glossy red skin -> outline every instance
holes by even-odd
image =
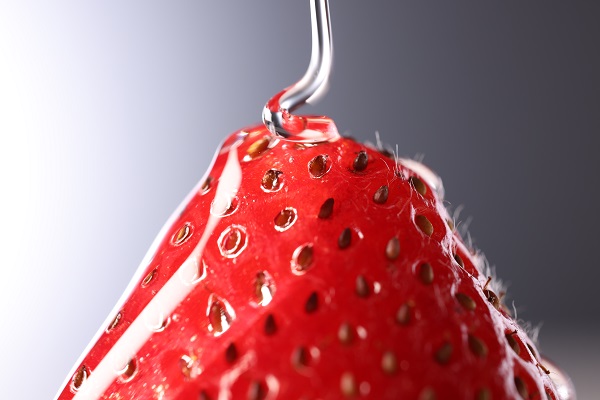
[[[175,309],[165,330],[153,334],[136,355],[137,368],[134,377],[124,384],[117,376],[102,398],[111,399],[197,399],[202,392],[210,398],[246,399],[252,382],[261,382],[267,393],[265,399],[334,399],[343,397],[340,387],[341,374],[352,373],[358,389],[354,397],[378,399],[418,399],[430,387],[440,399],[476,399],[479,390],[486,388],[494,399],[521,399],[514,384],[515,373],[525,382],[531,399],[558,398],[551,382],[525,344],[534,344],[506,312],[493,308],[482,292],[487,277],[480,272],[480,260],[469,251],[446,222],[450,218],[441,200],[430,186],[423,197],[407,180],[417,174],[374,149],[346,138],[309,147],[281,140],[256,158],[244,161],[251,144],[271,135],[261,126],[230,136],[224,144],[225,150],[242,136],[237,152],[243,175],[234,213],[221,218],[201,257],[206,265],[207,275]],[[208,192],[198,190],[169,229],[141,278],[156,269],[153,279],[144,287],[140,280],[121,309],[122,318],[114,328],[103,334],[81,362],[92,375],[97,365],[130,324],[191,253],[202,235],[228,154],[222,150],[208,174],[214,179]],[[229,329],[217,337],[210,331],[207,313],[211,296],[228,302],[236,313]],[[216,242],[222,231],[233,224],[246,227],[247,247],[235,258],[224,258]],[[271,304],[258,306],[254,283],[258,271],[268,271],[275,287]],[[291,262],[295,249],[309,242],[314,248],[313,262],[304,275],[292,274]],[[287,206],[296,208],[299,219],[287,230],[281,233],[274,228],[274,217]],[[272,168],[283,172],[283,189],[269,194],[261,189],[263,174]],[[309,175],[308,162],[317,155],[328,155],[332,168],[319,179]],[[356,334],[351,344],[342,344],[338,338],[339,326],[345,322],[367,333],[365,339]],[[292,353],[301,345],[315,353],[306,366],[293,366]],[[475,335],[487,345],[488,355],[477,357],[468,347],[468,334]],[[397,309],[406,302],[413,304],[410,323],[405,327],[395,320]],[[435,361],[435,351],[447,340],[454,349],[446,366]],[[428,285],[418,280],[417,267],[425,261],[433,267],[434,281]],[[390,374],[383,372],[381,358],[387,350],[395,355],[398,369]],[[429,238],[415,225],[415,215],[424,215],[433,224],[434,232]],[[393,236],[400,238],[400,256],[392,261],[386,255],[386,245]],[[353,162],[361,149],[368,152],[368,167],[362,172],[353,171]],[[364,275],[372,290],[367,298],[356,295],[356,278]],[[328,219],[317,218],[322,203],[331,196],[335,201],[333,212]],[[475,300],[476,310],[466,311],[454,297],[460,291]],[[192,228],[191,235],[182,245],[173,245],[173,239],[187,222]],[[389,185],[389,196],[385,204],[376,204],[372,196],[381,185]],[[341,250],[337,243],[343,228],[353,229],[350,247]],[[316,311],[307,314],[304,304],[314,290],[320,302]],[[513,330],[521,351],[519,356],[509,346],[504,335]],[[265,334],[265,321],[269,313],[276,319],[277,331],[271,335]],[[234,342],[239,357],[231,364],[226,361],[225,349]],[[224,376],[234,370],[240,372],[227,390],[223,389]],[[58,399],[71,399],[74,392],[70,383],[62,391]],[[182,366],[182,356],[193,358],[192,373]],[[454,259],[455,252],[464,260],[464,269]]]

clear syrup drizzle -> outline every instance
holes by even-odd
[[[305,104],[315,101],[327,91],[329,77],[332,69],[333,55],[328,0],[311,0],[312,53],[310,62],[307,70],[303,77],[296,83],[283,90],[268,101],[263,110],[263,122],[271,133],[291,141],[303,143],[314,143],[334,140],[340,137],[333,121],[327,117],[321,116],[298,116],[290,113]]]

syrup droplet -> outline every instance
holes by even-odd
[[[291,207],[287,207],[278,213],[274,219],[275,229],[280,232],[286,231],[288,229],[296,222],[297,218],[297,210]]]
[[[224,230],[218,239],[218,243],[221,254],[225,257],[230,258],[235,258],[247,247],[247,237],[245,228],[239,225],[231,225]]]
[[[283,172],[273,169],[269,169],[271,170],[266,171],[262,179],[261,184],[262,189],[266,192],[275,192],[280,190],[283,186]]]

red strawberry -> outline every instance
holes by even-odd
[[[506,311],[485,272],[482,258],[463,244],[443,203],[441,185],[432,173],[418,163],[393,158],[383,152],[345,138],[310,146],[274,138],[262,125],[234,134],[225,141],[205,179],[193,192],[169,224],[129,289],[129,293],[68,379],[58,398],[149,399],[334,399],[338,398],[407,399],[560,399],[552,377],[559,373],[541,359],[532,341]]]

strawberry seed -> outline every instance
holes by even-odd
[[[467,311],[471,311],[475,310],[476,306],[476,304],[474,300],[469,296],[463,293],[458,292],[455,296],[460,305]]]
[[[283,180],[282,178],[283,172],[273,169],[269,169],[271,170],[266,171],[262,179],[261,184],[262,189],[266,192],[275,192],[280,190],[283,186]]]
[[[329,161],[329,155],[318,155],[311,160],[308,164],[308,169],[311,177],[316,179],[322,177],[329,171],[331,167],[331,163]]]
[[[398,238],[396,237],[392,237],[388,242],[386,246],[386,257],[390,260],[394,261],[393,260],[397,259],[400,253],[400,243]]]
[[[409,182],[413,187],[420,195],[425,196],[427,192],[427,187],[423,182],[422,180],[415,176],[409,178]]]
[[[78,391],[89,375],[89,371],[87,367],[85,365],[81,365],[77,370],[72,378],[71,387],[73,391]]]
[[[353,163],[353,169],[358,172],[363,171],[366,169],[368,162],[368,156],[366,152],[367,151],[361,150],[358,154]]]
[[[318,218],[322,219],[326,219],[330,217],[333,211],[334,202],[334,198],[328,198],[322,205],[320,208],[319,215],[318,213]]]
[[[430,237],[431,237],[434,231],[433,225],[431,223],[428,218],[422,215],[417,215],[415,219],[415,222],[420,231],[426,235]]]
[[[277,327],[274,316],[271,314],[269,314],[266,319],[265,322],[264,327],[264,331],[266,335],[270,336],[276,333],[277,329]]]
[[[278,213],[274,220],[275,228],[277,231],[282,232],[288,229],[296,222],[297,218],[297,210],[291,207],[288,207]]]
[[[310,314],[316,311],[318,307],[318,296],[316,292],[312,292],[308,298],[305,304],[305,312]]]
[[[389,193],[389,189],[387,185],[382,185],[384,186],[379,187],[375,193],[373,197],[374,202],[378,204],[383,204],[387,201]]]
[[[350,246],[352,237],[351,230],[350,228],[345,228],[340,235],[338,239],[338,246],[340,249],[344,249]]]
[[[434,273],[432,268],[430,264],[428,263],[424,263],[420,265],[419,270],[418,276],[422,283],[428,285],[432,283],[434,279]]]

